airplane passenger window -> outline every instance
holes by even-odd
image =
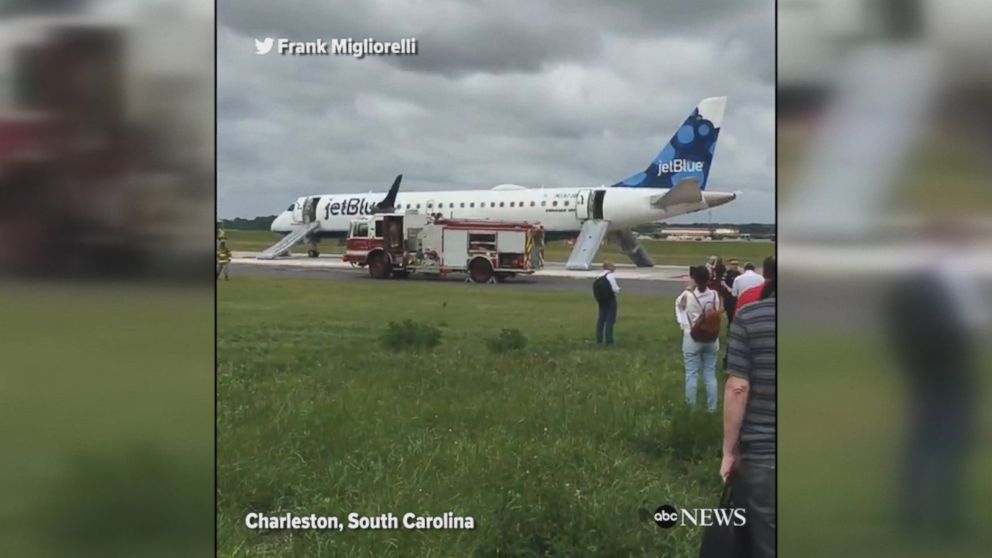
[[[556,207],[557,207],[558,203],[556,199],[555,201],[552,202],[552,205]]]
[[[490,202],[490,207],[493,208],[496,206],[495,202]]]
[[[534,207],[535,206],[535,202],[533,201],[530,202],[530,207]]]
[[[514,207],[515,206],[515,202],[510,202],[510,207]]]
[[[569,201],[565,200],[567,201],[564,201],[564,206],[569,206]]]
[[[420,209],[421,208],[421,204],[417,204],[416,207],[416,209]]]
[[[505,203],[504,205],[504,202],[500,202],[499,205],[500,207],[504,207]]]
[[[453,203],[449,203],[449,208],[454,208],[454,203],[452,202]]]
[[[546,201],[542,200],[541,203],[541,207],[545,207],[546,205]]]
[[[465,207],[465,203],[463,202],[460,203],[460,208],[464,208]]]
[[[429,209],[433,208],[433,204],[432,203],[428,203],[427,206],[428,210]]]
[[[470,205],[471,208],[474,208],[475,207],[475,203],[473,202],[471,202]]]

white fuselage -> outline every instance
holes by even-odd
[[[395,205],[396,211],[438,214],[455,219],[524,222],[541,224],[547,232],[568,233],[579,231],[583,222],[589,219],[608,220],[610,230],[624,229],[727,203],[734,198],[734,194],[703,192],[703,201],[660,209],[652,206],[651,200],[664,194],[665,190],[646,188],[603,187],[597,188],[542,188],[530,189],[517,186],[503,185],[490,190],[470,190],[398,193]],[[272,232],[287,233],[304,222],[303,209],[308,199],[318,198],[314,213],[322,235],[345,234],[349,229],[351,220],[371,213],[374,206],[386,196],[382,193],[328,194],[301,198],[273,221]]]

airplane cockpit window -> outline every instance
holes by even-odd
[[[291,204],[287,209],[287,211],[293,211],[295,207],[295,203],[293,204]]]

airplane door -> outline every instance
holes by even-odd
[[[298,223],[303,222],[304,206],[307,198],[298,198],[294,206],[292,218],[293,217],[293,222]]]
[[[304,204],[302,219],[304,223],[310,223],[316,221],[316,207],[320,197],[312,197],[306,199]]]
[[[593,201],[593,194],[591,190],[580,190],[578,193],[575,206],[576,217],[581,220],[591,219],[593,216],[591,209]]]

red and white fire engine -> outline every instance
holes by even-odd
[[[363,267],[367,266],[372,278],[404,277],[413,272],[443,275],[451,273],[467,273],[471,281],[477,283],[501,282],[518,274],[530,274],[543,267],[544,230],[542,226],[528,223],[452,220],[420,214],[389,213],[372,215],[351,221],[344,261]]]

